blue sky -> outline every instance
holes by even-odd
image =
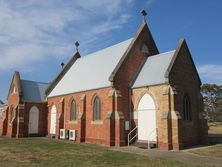
[[[163,52],[175,49],[180,38],[185,37],[187,42],[203,83],[213,83],[222,84],[222,56],[221,52],[222,44],[222,0],[216,0],[212,1],[206,0],[115,0],[89,0],[85,1],[81,0],[28,0],[0,0],[0,99],[5,100],[14,70],[20,71],[21,77],[23,79],[47,82],[50,82],[61,69],[60,64],[67,61],[75,51],[74,43],[78,40],[80,44],[80,52],[82,56],[108,46],[130,38],[135,34],[142,20],[140,13],[141,9],[145,9],[148,13],[147,19],[149,27],[160,52]]]

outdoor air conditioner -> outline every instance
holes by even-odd
[[[69,140],[74,140],[75,142],[76,138],[76,135],[77,131],[75,130],[70,130],[69,133]]]
[[[69,131],[65,129],[60,129],[60,139],[65,139],[69,137]]]

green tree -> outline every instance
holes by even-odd
[[[203,97],[204,106],[204,110],[206,118],[211,122],[216,121],[216,119],[221,113],[222,115],[221,106],[221,102],[220,102],[222,98],[222,86],[221,86],[214,84],[203,84],[201,88],[201,92]]]

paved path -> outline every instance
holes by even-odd
[[[154,149],[149,150],[145,149],[143,149],[133,146],[129,146],[131,147],[127,147],[111,148],[111,150],[119,151],[136,154],[142,155],[150,157],[164,159],[171,160],[175,160],[190,163],[210,165],[218,166],[222,167],[222,158],[217,158],[204,156],[200,156],[192,153],[190,153],[187,151],[165,151]]]

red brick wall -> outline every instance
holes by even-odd
[[[24,136],[28,136],[29,134],[28,135],[29,117],[30,109],[35,106],[38,108],[39,112],[39,129],[38,127],[39,131],[38,136],[45,136],[47,133],[47,103],[37,103],[29,102],[25,102],[24,105]]]
[[[124,106],[123,109],[122,108],[126,120],[129,120],[129,113],[130,115],[129,108],[129,101],[130,97],[129,92],[129,88],[130,84],[134,78],[137,73],[138,73],[141,66],[145,61],[147,57],[146,56],[145,54],[141,52],[141,47],[145,44],[147,45],[150,51],[150,55],[153,55],[158,53],[153,44],[154,43],[151,43],[149,35],[148,37],[146,29],[144,29],[136,41],[129,54],[127,58],[123,64],[120,68],[115,77],[113,85],[114,85],[115,89],[120,91],[122,95],[122,106]]]
[[[48,103],[49,107],[48,112],[48,133],[49,135],[50,127],[50,111],[53,105],[55,105],[57,109],[57,116],[61,114],[62,115],[60,121],[63,121],[63,116],[65,121],[65,123],[63,127],[61,124],[59,128],[57,123],[57,128],[56,133],[57,131],[57,138],[59,135],[59,130],[60,128],[71,129],[79,130],[81,126],[84,126],[84,125],[80,125],[81,119],[80,120],[81,113],[83,113],[85,122],[85,127],[81,127],[86,130],[85,131],[85,141],[90,143],[94,143],[107,145],[106,142],[106,134],[110,129],[107,125],[106,114],[111,111],[112,111],[112,98],[109,97],[109,92],[113,89],[111,87],[105,88],[104,88],[96,90],[93,90],[85,92],[81,92],[68,95],[61,96],[48,98]],[[96,96],[100,97],[101,103],[101,122],[93,122],[93,101]],[[77,105],[77,114],[78,120],[76,121],[70,121],[70,111],[71,103],[72,99],[74,99]],[[80,141],[80,132],[77,132],[77,140]],[[64,112],[62,109],[62,103],[64,103]],[[82,101],[83,96],[85,99],[83,103]],[[57,121],[59,121],[58,118]]]

